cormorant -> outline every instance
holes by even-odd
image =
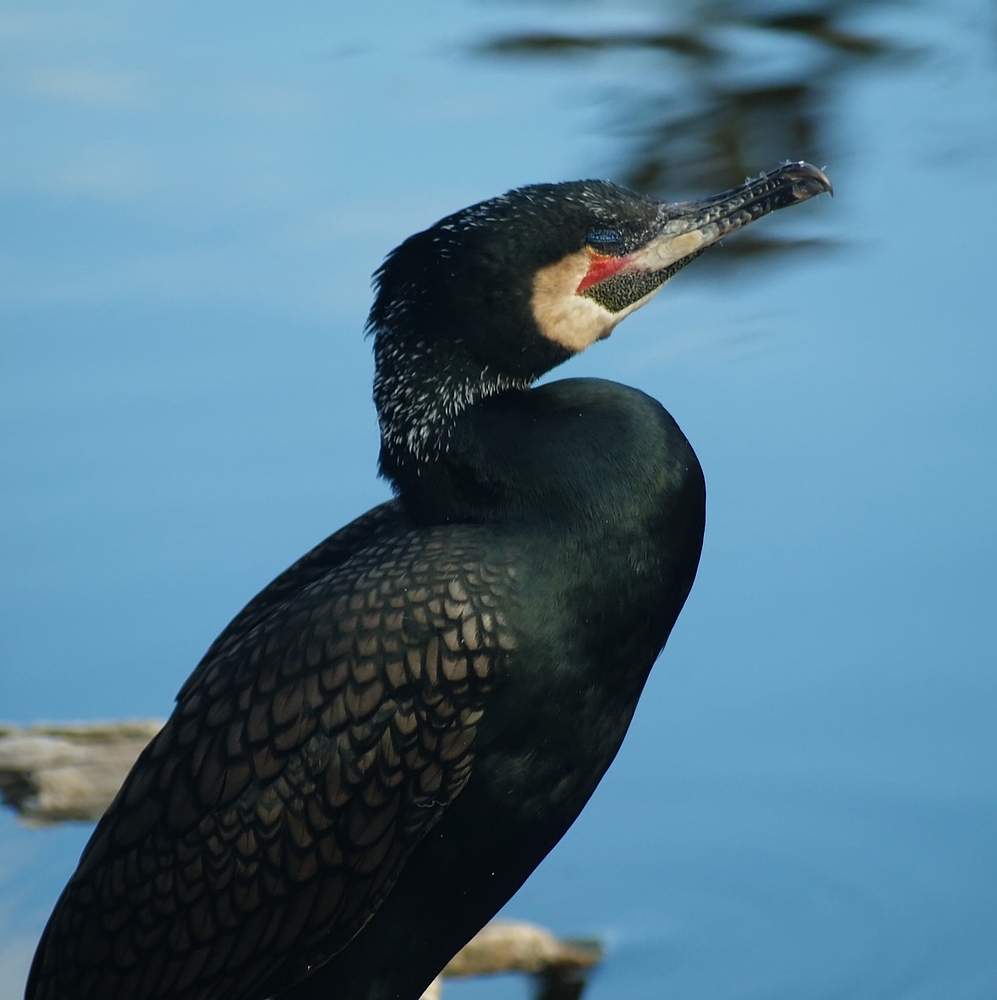
[[[600,180],[524,187],[453,214],[396,247],[376,274],[376,297],[369,318],[376,364],[374,391],[381,431],[380,469],[397,494],[322,542],[252,599],[220,635],[181,690],[172,716],[141,756],[91,838],[38,946],[27,987],[27,1000],[415,1000],[450,958],[511,896],[575,820],[620,747],[642,689],[694,581],[705,525],[705,486],[697,456],[661,404],[632,388],[596,379],[571,379],[530,388],[540,376],[603,337],[711,244],[762,215],[832,189],[824,173],[796,162],[709,199],[667,205]]]

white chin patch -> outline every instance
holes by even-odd
[[[611,312],[593,299],[575,292],[588,272],[592,256],[584,249],[540,270],[535,277],[531,305],[533,316],[542,335],[573,353],[579,353],[596,341],[607,337],[621,320],[646,303],[656,294],[657,289],[618,312]]]

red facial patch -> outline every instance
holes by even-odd
[[[602,254],[588,247],[590,261],[588,270],[576,289],[576,294],[582,294],[590,287],[618,272],[627,262],[629,258]]]

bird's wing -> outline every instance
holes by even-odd
[[[165,727],[144,751],[89,843],[39,945],[27,993],[29,1000],[121,1000],[165,995],[176,1000],[232,1000],[269,995],[292,984],[345,945],[369,918],[393,885],[406,858],[466,783],[472,767],[476,726],[516,640],[496,606],[516,599],[510,556],[486,555],[483,528],[440,527],[405,531],[357,553],[283,603],[200,667]]]

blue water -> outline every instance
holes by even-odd
[[[376,477],[369,345],[361,337],[370,274],[388,248],[450,210],[524,182],[595,176],[645,180],[668,193],[727,176],[699,146],[667,151],[665,174],[650,172],[648,150],[686,110],[701,124],[741,86],[814,83],[796,104],[778,106],[772,127],[749,127],[743,158],[752,171],[813,150],[834,180],[837,193],[758,224],[758,234],[783,240],[782,253],[739,255],[734,240],[675,279],[651,306],[555,375],[595,374],[636,385],[665,402],[696,446],[709,482],[709,527],[698,584],[646,691],[625,748],[580,820],[506,910],[564,933],[604,937],[610,953],[587,993],[594,1000],[646,998],[959,1000],[997,995],[997,615],[997,282],[997,13],[985,0],[837,4],[836,36],[773,31],[773,17],[810,8],[788,3],[516,2],[147,4],[6,2],[0,10],[0,720],[163,718],[179,685],[226,619],[275,573],[340,524],[388,494]],[[35,939],[89,832],[85,826],[29,831],[0,815],[0,998],[18,998]],[[540,34],[593,38],[688,27],[727,55],[711,63],[646,45],[558,46],[536,53],[495,41]],[[521,981],[447,986],[453,1000],[524,996]],[[884,43],[860,53],[842,34]]]

